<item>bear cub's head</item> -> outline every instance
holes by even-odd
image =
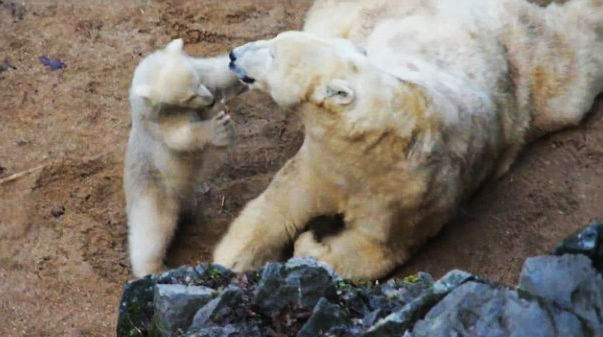
[[[215,101],[214,96],[206,86],[202,84],[200,77],[192,63],[192,58],[184,52],[182,39],[177,39],[168,43],[166,47],[147,56],[136,68],[131,89],[131,95],[139,96],[146,99],[153,105],[163,104],[196,109],[212,105]]]

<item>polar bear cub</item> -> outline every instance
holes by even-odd
[[[229,115],[222,111],[205,121],[204,115],[211,114],[212,107],[217,100],[236,93],[241,87],[236,77],[228,71],[228,56],[213,58],[192,58],[183,51],[183,41],[178,39],[171,42],[162,50],[157,51],[144,58],[135,70],[130,91],[132,128],[130,133],[125,162],[124,183],[129,232],[129,250],[133,273],[137,276],[158,272],[163,269],[163,260],[166,249],[176,228],[179,215],[191,205],[195,182],[199,177],[204,151],[208,144],[223,148],[231,143],[234,135],[233,124]]]

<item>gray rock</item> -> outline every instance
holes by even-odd
[[[195,267],[191,267],[183,266],[179,268],[167,271],[156,276],[155,275],[156,283],[167,284],[196,284],[200,282],[203,273],[206,268],[202,265]]]
[[[434,286],[434,281],[432,277],[429,273],[419,272],[418,274],[401,280],[391,279],[381,285],[381,293],[389,300],[397,299],[404,304],[411,301],[426,291]]]
[[[378,321],[368,330],[364,336],[369,337],[376,337],[397,336],[401,335],[412,326],[417,319],[434,305],[443,295],[435,293],[434,291],[430,290],[405,305],[400,309],[395,311]]]
[[[594,266],[601,272],[603,272],[603,220],[599,220],[592,223],[584,229],[567,237],[567,238],[557,245],[553,252],[555,255],[574,254],[581,254],[589,257],[592,261]]]
[[[453,270],[436,282],[429,288],[420,288],[422,291],[416,294],[414,298],[407,303],[401,308],[395,311],[378,321],[366,332],[365,337],[371,337],[400,336],[407,330],[411,328],[415,321],[422,316],[447,294],[457,287],[468,281],[477,278],[471,274],[460,270]],[[369,320],[373,317],[367,316],[364,320]]]
[[[321,264],[309,259],[296,259],[291,263],[284,265],[281,263],[269,263],[264,267],[261,278],[254,293],[253,302],[258,311],[267,316],[271,316],[287,307],[292,307],[298,309],[311,309],[325,293],[328,288],[333,284],[334,280],[332,276],[332,272]]]
[[[224,290],[220,295],[209,302],[197,311],[194,316],[189,329],[191,331],[196,331],[206,327],[208,327],[215,323],[222,325],[228,323],[237,318],[235,313],[242,300],[243,293],[241,289],[231,286]]]
[[[316,269],[316,268],[325,270],[333,279],[335,282],[341,279],[327,263],[320,261],[313,257],[293,257],[287,261],[285,265],[287,269],[291,270],[296,269],[300,267],[306,267]]]
[[[257,310],[265,315],[270,316],[282,310],[288,305],[297,301],[298,295],[296,286],[286,282],[286,271],[284,265],[280,263],[268,263],[264,268],[257,288],[254,293],[253,303],[259,309]]]
[[[336,328],[345,329],[350,325],[344,314],[343,308],[336,304],[331,303],[324,298],[321,298],[316,305],[311,316],[302,327],[296,336],[299,337],[314,337],[322,335],[331,330]]]
[[[518,288],[531,294],[545,299],[564,309],[574,313],[587,322],[591,329],[603,335],[603,280],[600,274],[592,267],[590,259],[583,255],[568,255],[559,256],[544,256],[528,258],[524,264],[520,277]]]
[[[479,336],[484,337],[506,337],[510,336],[523,337],[579,337],[586,336],[584,327],[576,316],[564,310],[541,305],[539,302],[520,298],[516,291],[496,288],[490,285],[471,281],[463,284],[454,290],[430,310],[424,318],[416,323],[411,335],[417,337]]]
[[[162,336],[172,336],[178,333],[183,333],[190,325],[194,316],[198,309],[210,301],[215,296],[216,291],[210,288],[201,286],[190,286],[178,284],[158,284],[155,286],[154,301],[155,314],[154,318],[156,326]]]
[[[264,337],[264,336],[258,327],[254,325],[246,324],[229,324],[224,326],[215,326],[205,327],[198,330],[199,331],[192,332],[186,335],[188,337]]]
[[[471,280],[477,280],[477,277],[467,272],[461,270],[455,269],[450,271],[446,274],[433,285],[434,291],[439,294],[447,294],[451,291],[463,284]]]
[[[124,336],[134,336],[139,332],[146,333],[154,314],[153,299],[155,280],[153,276],[150,275],[145,277],[128,282],[124,287],[120,301],[119,308],[119,312],[116,335],[119,337]]]
[[[307,265],[297,265],[293,266],[289,263],[286,264],[287,277],[286,281],[288,285],[292,285],[298,290],[297,306],[300,308],[311,308],[316,305],[320,298],[324,296],[326,289],[332,285],[334,281],[330,270],[321,265],[315,265],[311,266]]]

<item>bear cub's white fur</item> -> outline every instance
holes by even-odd
[[[130,133],[125,162],[124,183],[129,232],[129,250],[133,273],[138,277],[164,269],[163,259],[178,222],[179,215],[192,205],[195,182],[200,178],[204,150],[208,144],[222,148],[232,142],[234,135],[233,124],[229,115],[221,111],[205,121],[203,116],[211,113],[212,107],[217,100],[237,93],[242,87],[228,69],[228,55],[212,58],[194,58],[183,52],[183,41],[178,39],[171,42],[162,50],[157,51],[144,58],[135,70],[130,91],[132,128]]]

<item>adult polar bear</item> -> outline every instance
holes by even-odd
[[[413,249],[435,234],[452,215],[461,201],[469,196],[486,178],[504,173],[526,142],[539,136],[579,122],[603,86],[603,0],[572,0],[563,6],[553,5],[543,8],[518,0],[485,1],[479,0],[374,0],[346,1],[318,0],[310,11],[303,32],[285,32],[273,39],[249,43],[231,52],[231,69],[251,87],[267,92],[279,105],[296,108],[305,126],[305,140],[300,150],[277,174],[267,189],[246,206],[215,250],[214,261],[239,271],[257,267],[267,261],[280,258],[284,247],[294,240],[294,255],[313,256],[330,264],[343,276],[354,279],[371,279],[382,277],[408,258]],[[318,241],[304,227],[309,219],[318,215],[344,213],[346,225],[342,232]]]

